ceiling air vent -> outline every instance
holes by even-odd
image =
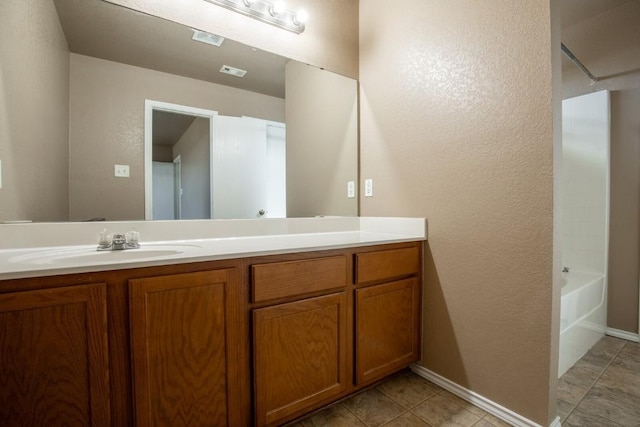
[[[220,68],[220,72],[242,78],[243,77],[244,77],[247,72],[246,70],[239,69],[231,66],[223,65],[221,69]]]
[[[218,47],[220,47],[226,38],[220,36],[203,31],[194,29],[192,29],[194,33],[192,37],[193,40],[197,41]]]

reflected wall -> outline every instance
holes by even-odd
[[[78,221],[95,217],[104,217],[110,220],[141,220],[145,218],[144,199],[144,103],[147,99],[218,111],[221,115],[239,116],[247,115],[268,120],[284,122],[284,99],[255,93],[193,79],[71,53],[70,189],[70,221]],[[130,178],[126,179],[114,177],[113,164],[130,165]]]
[[[285,99],[287,126],[287,215],[293,217],[303,217],[323,215],[354,216],[358,214],[358,198],[347,196],[347,184],[350,180],[357,184],[357,165],[358,147],[349,141],[357,141],[357,82],[292,60],[287,64],[285,72],[287,95]]]
[[[0,220],[40,220],[59,221],[68,219],[68,179],[69,63],[69,52],[64,35],[60,27],[53,2],[37,0],[3,0],[0,4],[0,160],[2,164],[2,187],[0,191]],[[37,17],[36,25],[27,25],[33,17]]]
[[[101,61],[71,53],[58,22],[53,1],[27,0],[8,0],[0,3],[0,121],[3,185],[0,191],[0,220],[62,221],[104,217],[111,220],[140,219],[143,203],[137,195],[142,175],[141,147],[132,142],[142,136],[138,121],[143,115],[143,103],[135,107],[118,105],[117,93],[125,92],[130,103],[134,93],[142,91],[150,80],[162,81],[169,93],[167,101],[186,104],[194,92],[205,93],[210,99],[189,105],[202,105],[229,100],[215,110],[235,109],[233,104],[238,97],[253,98],[245,95],[231,95],[232,89],[202,89],[204,83],[194,80],[180,85],[182,93],[176,93],[177,83],[158,73],[151,77],[110,64],[96,65]],[[306,62],[353,77],[357,77],[358,38],[357,31],[357,3],[338,0],[309,3],[309,11],[313,18],[304,34],[297,36],[201,1],[172,2],[120,1],[104,2],[94,1],[103,4],[114,3],[194,27],[217,31],[222,35],[258,45]],[[129,164],[131,177],[125,181],[113,176],[113,164]],[[345,214],[345,210],[333,211],[313,207],[307,214]],[[282,121],[281,117],[242,111],[245,115]],[[340,195],[346,200],[346,176],[340,175]],[[354,160],[351,175],[357,175],[357,140],[354,140]],[[357,215],[357,202],[348,199],[349,215]],[[86,101],[95,95],[101,105],[89,107]],[[249,99],[254,109],[260,109],[263,102]],[[99,71],[97,77],[86,74],[90,67]],[[69,118],[70,104],[72,110],[81,114],[76,118]],[[275,102],[281,113],[284,100],[280,99]],[[125,117],[125,122],[115,123],[115,116]],[[112,149],[117,146],[124,148],[120,153]],[[135,89],[126,88],[126,79]],[[153,89],[149,98],[158,93]]]

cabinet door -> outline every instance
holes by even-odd
[[[12,293],[0,295],[0,424],[8,426],[54,426],[58,425],[85,426],[106,426],[110,425],[108,379],[106,293],[104,283],[42,290]]]
[[[382,284],[356,290],[356,380],[359,385],[381,378],[418,360],[419,354],[420,330],[420,303],[419,282],[416,277],[404,280]]]
[[[133,365],[135,420],[137,426],[221,426],[233,424],[230,420],[227,395],[229,384],[226,367],[228,362],[226,330],[227,316],[225,296],[228,287],[236,283],[237,277],[235,268],[211,271],[129,280],[131,336]]]
[[[347,382],[347,339],[346,328],[347,317],[346,293],[334,294],[253,310],[254,332],[254,370],[256,426],[277,425],[281,421],[290,419],[293,414],[300,415],[305,411],[313,409],[327,399],[338,395],[345,390]]]

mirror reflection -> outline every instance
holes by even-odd
[[[242,218],[329,215],[357,215],[357,200],[347,195],[348,181],[357,181],[357,86],[356,81],[229,40],[193,29],[99,0],[8,0],[0,5],[0,104],[8,113],[0,116],[7,143],[0,147],[3,183],[0,192],[0,221],[17,220],[50,221],[94,219],[121,220],[180,218]],[[24,113],[28,110],[37,118],[38,127]],[[156,178],[156,162],[165,170]],[[246,70],[245,77],[237,77],[237,70]],[[150,104],[155,105],[151,117],[147,117]],[[27,34],[19,28],[33,28]]]

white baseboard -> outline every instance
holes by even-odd
[[[607,328],[603,325],[597,323],[591,322],[585,320],[576,324],[580,327],[591,330],[600,334],[606,334],[606,332]]]
[[[541,427],[540,425],[478,394],[455,383],[419,365],[414,364],[410,366],[414,373],[438,385],[444,389],[477,406],[489,413],[516,427]],[[550,427],[561,427],[560,418],[558,416],[550,425]]]
[[[560,417],[556,417],[556,418],[550,425],[549,423],[549,427],[562,427],[562,424],[560,424]]]
[[[607,328],[605,332],[606,334],[607,335],[623,339],[634,342],[640,342],[640,335],[638,334],[613,328]]]
[[[550,425],[550,427],[561,427],[561,420],[559,416],[554,419],[554,420]]]

